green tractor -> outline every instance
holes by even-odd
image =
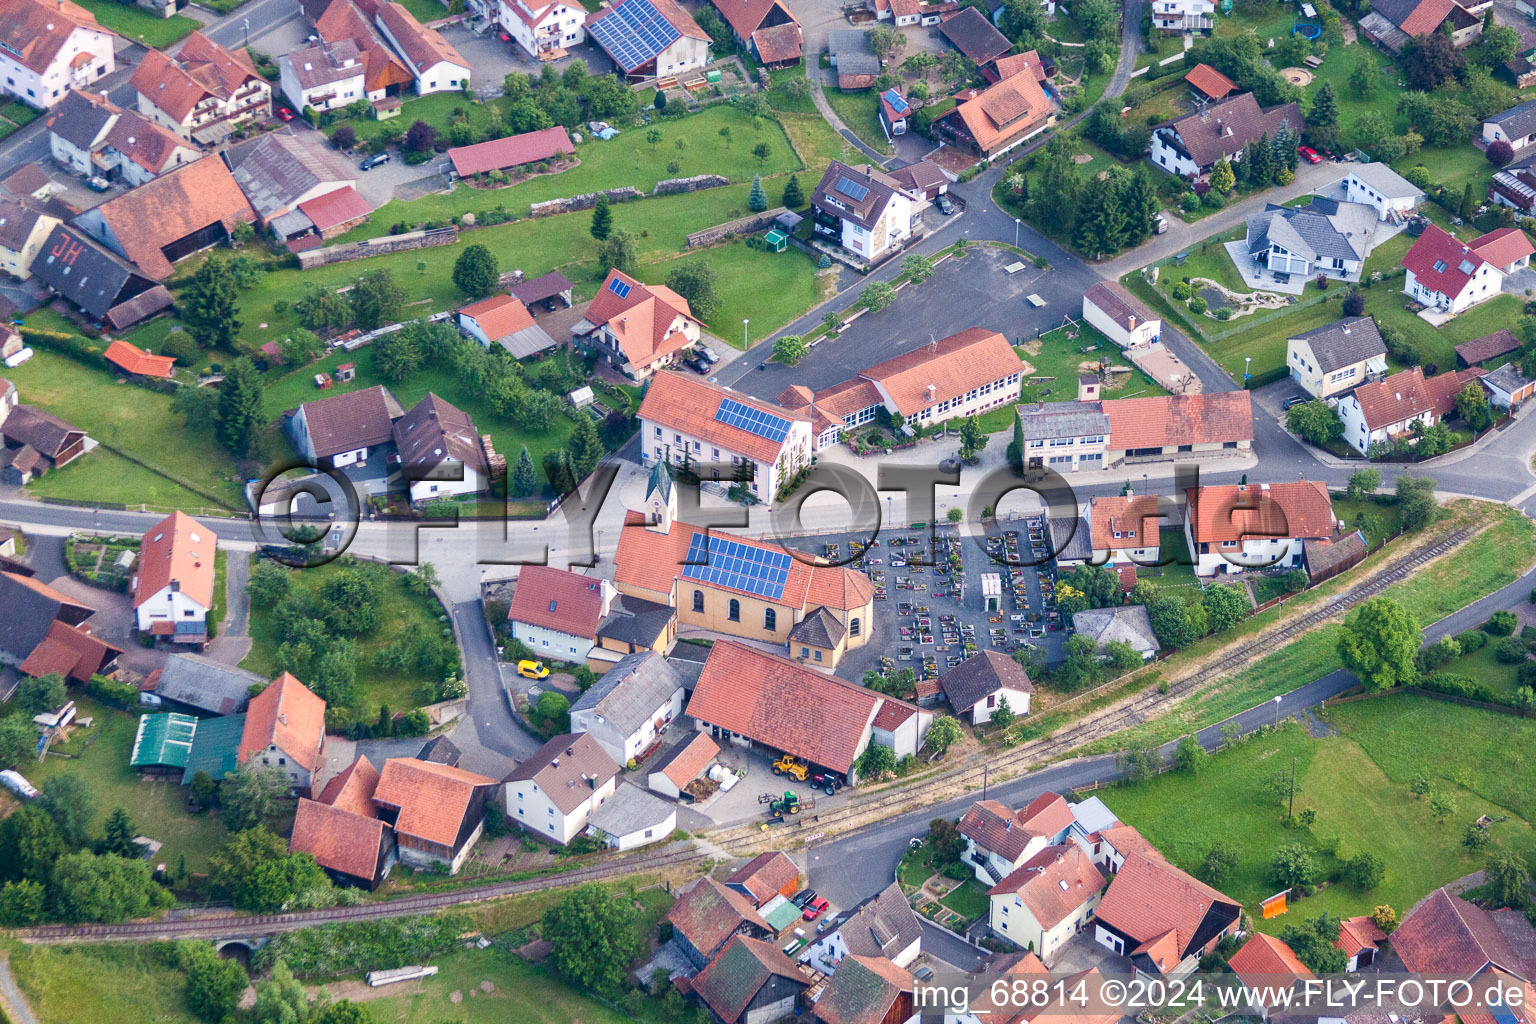
[[[801,808],[799,795],[791,791],[785,791],[782,798],[772,800],[769,805],[769,814],[784,817],[798,814]]]

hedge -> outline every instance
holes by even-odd
[[[139,705],[140,690],[131,684],[119,682],[94,674],[87,684],[86,690],[89,696],[100,703],[129,710],[136,709]]]
[[[427,962],[457,945],[459,936],[474,930],[473,919],[467,914],[453,912],[427,917],[404,918],[373,922],[330,924],[277,935],[253,955],[253,967],[265,972],[279,959],[283,960],[294,974],[302,977],[331,976],[386,969]]]

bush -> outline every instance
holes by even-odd
[[[1504,637],[1495,646],[1495,657],[1501,662],[1507,664],[1518,664],[1527,660],[1527,649],[1524,642],[1514,637]]]
[[[1192,293],[1190,286],[1182,281],[1177,281],[1171,286],[1170,293],[1175,300],[1182,302],[1186,301],[1191,297]]]
[[[139,706],[139,689],[131,684],[114,681],[101,676],[92,676],[87,685],[87,694],[98,702],[124,709],[131,710]]]
[[[1503,140],[1498,140],[1489,144],[1485,154],[1488,161],[1496,167],[1503,167],[1513,160],[1514,150],[1510,143]]]
[[[1208,307],[1208,302],[1202,296],[1194,296],[1189,300],[1188,307],[1192,313],[1199,315],[1204,313]]]
[[[1431,182],[1431,175],[1429,170],[1421,164],[1409,169],[1403,177],[1420,190],[1427,189]]]
[[[1493,702],[1493,693],[1489,687],[1465,676],[1442,672],[1430,676],[1421,681],[1420,685],[1424,688],[1432,691],[1474,700]]]
[[[1470,653],[1480,649],[1488,642],[1488,635],[1480,630],[1470,630],[1457,635],[1456,639],[1461,646],[1463,653]]]
[[[1512,611],[1502,610],[1493,613],[1482,628],[1484,632],[1496,636],[1510,636],[1518,624],[1518,619]]]

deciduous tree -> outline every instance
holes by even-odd
[[[1338,650],[1345,667],[1354,673],[1368,689],[1381,690],[1416,680],[1415,656],[1422,642],[1422,633],[1404,607],[1391,597],[1376,597],[1361,603],[1346,615],[1338,640]]]
[[[486,245],[474,244],[465,248],[456,259],[453,271],[453,279],[456,286],[467,295],[474,298],[482,298],[490,295],[496,288],[499,282],[500,274],[498,262],[495,256]]]
[[[617,898],[602,886],[588,883],[571,890],[544,914],[541,935],[551,946],[551,959],[557,972],[568,982],[602,993],[618,993],[638,946],[633,901],[627,898]]]

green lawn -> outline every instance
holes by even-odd
[[[968,924],[989,912],[989,900],[987,894],[987,887],[982,885],[976,878],[971,877],[940,900],[941,904],[962,915]]]
[[[828,122],[818,113],[802,113],[780,112],[777,119],[807,171],[802,178],[802,185],[807,195],[814,187],[822,172],[830,161],[839,160],[847,164],[856,164],[861,158],[860,152],[842,136],[833,130]]]
[[[816,113],[816,108],[809,90],[809,83],[803,66],[793,66],[769,71],[770,88],[768,94],[769,102],[775,111],[808,114]],[[788,95],[784,85],[792,80],[806,81],[808,87],[805,97],[795,100]]]
[[[42,765],[30,764],[23,769],[28,779],[39,786],[55,775],[78,774],[89,782],[96,807],[92,828],[98,835],[112,809],[123,807],[129,812],[138,831],[165,844],[156,859],[174,872],[184,854],[189,872],[206,871],[207,856],[221,845],[227,833],[216,814],[190,815],[186,809],[186,791],[177,780],[142,776],[129,765],[139,716],[105,707],[75,692],[79,717],[95,719],[91,729],[76,729],[69,745],[62,749],[79,757],[50,756]]]
[[[824,90],[824,96],[845,125],[876,152],[891,153],[893,148],[888,141],[879,119],[880,106],[877,92],[873,88],[854,92],[844,92],[834,87]]]
[[[758,119],[760,130],[754,130],[753,119],[731,104],[718,104],[692,116],[658,122],[653,128],[663,136],[655,146],[646,140],[649,129],[629,129],[610,141],[592,139],[582,130],[584,141],[576,149],[579,165],[563,172],[536,176],[505,188],[479,188],[460,182],[451,194],[435,194],[411,201],[392,201],[374,212],[370,222],[343,236],[341,241],[386,234],[388,226],[400,221],[413,225],[429,220],[446,220],[456,215],[504,208],[519,218],[527,215],[531,203],[628,185],[647,193],[661,180],[707,173],[718,174],[749,183],[756,173],[767,177],[804,169],[784,131],[771,116]],[[412,105],[452,100],[440,114],[444,126],[452,109],[460,107],[488,118],[489,108],[484,105],[470,107],[456,94],[436,94],[408,102],[400,122],[408,125],[413,118]],[[767,161],[759,161],[752,151],[761,142],[771,149]],[[729,146],[719,133],[722,128],[731,131]],[[680,168],[675,173],[667,169],[674,161]]]
[[[1333,498],[1333,507],[1336,518],[1343,520],[1348,527],[1361,529],[1363,517],[1368,546],[1373,547],[1394,534],[1399,527],[1400,513],[1396,503],[1378,503],[1373,499],[1356,500]]]
[[[1345,736],[1314,740],[1298,725],[1288,724],[1278,732],[1260,736],[1218,755],[1202,774],[1169,773],[1142,785],[1118,787],[1100,795],[1119,818],[1139,829],[1164,855],[1185,870],[1196,871],[1210,845],[1222,841],[1237,853],[1237,866],[1217,887],[1245,905],[1258,928],[1272,933],[1323,912],[1344,916],[1368,913],[1385,902],[1403,913],[1431,890],[1480,867],[1484,858],[1460,845],[1460,835],[1466,824],[1485,812],[1498,815],[1500,809],[1464,790],[1457,793],[1458,813],[1444,825],[1432,819],[1427,800],[1414,799],[1401,779],[1384,774],[1367,750]],[[1267,876],[1274,850],[1294,842],[1312,850],[1323,880],[1338,872],[1347,858],[1367,850],[1381,856],[1387,865],[1386,879],[1379,888],[1365,892],[1346,879],[1294,905],[1287,915],[1266,921],[1258,916],[1258,903],[1282,887]],[[1295,763],[1296,810],[1315,809],[1318,819],[1310,829],[1287,829],[1281,823],[1286,807],[1268,786],[1274,775],[1288,776]],[[1533,842],[1528,824],[1512,821],[1494,826],[1495,839],[1528,853]],[[1331,712],[1336,721],[1367,705],[1349,705]],[[1419,734],[1417,761],[1422,765],[1422,736],[1443,734],[1438,728]]]
[[[449,12],[446,6],[437,0],[401,0],[402,5],[408,10],[423,24],[447,17]]]
[[[92,452],[57,474],[46,475],[38,493],[114,502],[209,505],[221,503],[232,509],[245,508],[240,481],[227,452],[215,442],[211,428],[188,427],[183,418],[170,412],[171,397],[122,382],[106,371],[94,369],[47,349],[38,348],[33,359],[5,372],[16,384],[24,400],[66,419],[99,441],[123,451],[163,474],[164,482],[151,487],[152,473],[123,459],[97,459],[106,452]],[[28,316],[28,323],[55,329],[35,313]],[[188,503],[192,487],[204,494]]]
[[[106,0],[77,0],[81,5],[92,13],[101,25],[129,39],[154,48],[163,49],[179,41],[201,26],[199,21],[184,15],[174,15],[168,18],[162,17],[142,7]]]
[[[1512,696],[1517,689],[1516,666],[1499,661],[1495,654],[1496,638],[1476,651],[1461,656],[1444,665],[1442,671],[1469,677],[1476,681],[1487,685],[1497,696]]]
[[[676,266],[708,261],[721,280],[721,308],[705,323],[714,333],[735,347],[741,344],[741,320],[749,318],[750,341],[756,342],[785,326],[826,297],[816,271],[816,261],[803,251],[789,246],[782,254],[755,250],[738,240],[695,251],[677,258],[642,265],[639,277],[648,284],[662,284]]]
[[[374,656],[398,638],[413,633],[439,632],[447,626],[439,618],[443,611],[433,598],[416,598],[403,587],[403,575],[377,563],[357,561],[354,568],[378,577],[381,598],[377,628],[370,634],[356,638],[360,708],[359,721],[377,717],[379,705],[386,704],[396,711],[418,707],[415,691],[423,682],[440,682],[414,670],[398,672],[375,665]],[[277,650],[282,638],[271,609],[253,606],[250,613],[249,631],[252,641],[251,651],[241,663],[243,668],[269,678],[277,675]],[[314,592],[344,567],[337,561],[290,575],[292,592]]]
[[[1058,402],[1075,401],[1077,393],[1077,375],[1082,371],[1080,364],[1106,357],[1115,365],[1126,365],[1116,347],[1085,321],[1079,323],[1075,337],[1069,337],[1067,327],[1058,328],[1015,348],[1018,353],[1033,369],[1025,378],[1020,400],[1025,403],[1039,401]],[[1164,396],[1168,393],[1139,370],[1132,368],[1130,373],[1113,373],[1103,389],[1105,397],[1118,398]]]
[[[29,945],[14,942],[8,946],[11,969],[41,1024],[74,1024],[78,1021],[112,1021],[116,1024],[190,1024],[195,1020],[186,1005],[184,976],[175,966],[173,943],[109,943],[93,945]]]
[[[99,446],[95,451],[63,468],[52,471],[37,479],[25,489],[32,497],[105,503],[144,504],[156,509],[193,509],[210,506],[208,498],[185,488],[166,477]]]

